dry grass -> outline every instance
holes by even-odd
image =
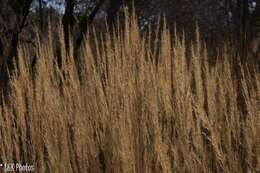
[[[62,68],[58,67],[55,59],[51,35],[48,44],[38,42],[36,50],[38,59],[33,70],[28,60],[28,53],[24,47],[19,49],[19,63],[10,83],[9,99],[0,104],[0,162],[8,163],[13,162],[34,164],[36,172],[98,172],[117,173],[127,172],[131,173],[184,172],[190,173],[195,172],[224,172],[228,173],[253,172],[260,171],[259,144],[259,117],[260,77],[257,68],[250,78],[243,66],[234,72],[231,60],[234,55],[228,51],[219,54],[221,60],[213,66],[209,66],[207,51],[197,38],[190,51],[185,49],[185,42],[179,37],[175,35],[173,40],[165,27],[156,39],[140,36],[135,20],[127,20],[123,31],[117,31],[113,36],[106,34],[95,42],[87,40],[81,51],[79,69],[74,60],[73,53],[66,55],[63,40],[61,40]],[[186,51],[192,52],[188,58]],[[159,44],[158,53],[154,50]],[[158,54],[158,63],[154,62]],[[92,44],[96,44],[94,52]],[[156,45],[155,40],[161,43]]]

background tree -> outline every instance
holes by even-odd
[[[1,81],[6,81],[7,75],[7,69],[11,70],[13,67],[13,57],[17,57],[17,49],[20,35],[26,25],[27,18],[29,14],[31,5],[33,0],[27,0],[23,1],[15,0],[12,1],[2,0],[1,5],[0,15],[1,37],[2,41],[0,41],[1,42],[7,43],[3,46],[1,46],[2,51],[1,55],[2,54],[0,66],[1,76]]]
[[[65,43],[66,49],[69,50],[69,42],[70,42],[69,38],[71,34],[70,35],[70,30],[72,30],[75,23],[74,13],[74,9],[76,4],[75,0],[66,0],[65,9],[65,14],[63,16],[63,25],[64,29]]]

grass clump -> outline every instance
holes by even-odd
[[[77,61],[73,58],[74,52],[66,53],[62,33],[60,37],[60,44],[62,65],[58,67],[51,36],[47,44],[39,41],[35,50],[37,59],[34,69],[31,68],[28,51],[22,46],[19,50],[19,62],[10,82],[8,98],[3,100],[0,106],[0,161],[6,163],[16,162],[33,164],[37,172],[141,172],[162,172],[166,173],[171,172],[255,172],[260,171],[259,158],[259,114],[260,80],[257,68],[253,68],[254,74],[248,75],[248,70],[242,65],[234,70],[232,61],[235,54],[230,51],[223,51],[219,56],[221,60],[217,61],[215,65],[209,65],[207,50],[199,39],[189,48],[185,45],[184,39],[177,34],[172,36],[166,27],[153,39],[149,36],[140,36],[139,29],[135,19],[126,18],[124,29],[119,29],[112,34],[104,33],[101,38],[87,39],[81,49]]]

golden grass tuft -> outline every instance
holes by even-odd
[[[255,67],[254,74],[248,75],[248,70],[241,65],[238,71],[234,71],[232,61],[235,54],[230,51],[224,51],[220,54],[221,58],[215,65],[209,65],[207,50],[198,37],[189,50],[185,45],[185,39],[176,35],[172,36],[165,25],[163,29],[154,40],[149,36],[140,36],[139,29],[135,19],[126,18],[124,29],[119,29],[112,34],[106,33],[101,38],[87,39],[81,49],[77,64],[72,53],[66,54],[62,33],[60,39],[62,66],[58,67],[50,35],[48,43],[38,42],[36,50],[37,58],[36,64],[33,70],[30,64],[28,51],[24,48],[19,48],[19,62],[10,82],[10,87],[8,98],[3,100],[0,106],[0,162],[7,163],[15,162],[33,164],[36,172],[105,172],[110,173],[135,172],[142,173],[161,172],[165,173],[174,172],[223,172],[227,173],[254,172],[260,171],[259,144],[259,114],[260,80],[259,73]]]

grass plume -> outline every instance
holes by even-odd
[[[157,172],[224,172],[228,173],[253,172],[260,171],[259,144],[259,114],[260,80],[259,73],[255,67],[254,74],[248,75],[248,71],[242,64],[237,71],[233,70],[233,61],[235,54],[230,51],[224,51],[218,56],[222,58],[213,65],[209,65],[207,49],[199,38],[190,48],[186,47],[184,38],[177,34],[171,35],[166,26],[153,40],[150,35],[141,37],[136,19],[126,18],[124,29],[118,29],[113,34],[105,33],[100,39],[96,38],[86,40],[80,51],[78,62],[75,62],[73,51],[67,54],[65,49],[62,32],[60,36],[60,43],[62,66],[58,66],[52,43],[52,35],[46,43],[38,41],[35,51],[37,59],[34,69],[31,68],[29,54],[25,47],[19,48],[19,61],[14,74],[11,79],[8,99],[3,99],[0,108],[0,162],[8,163],[13,162],[34,164],[36,172],[105,172],[109,173],[136,172],[144,173]]]

